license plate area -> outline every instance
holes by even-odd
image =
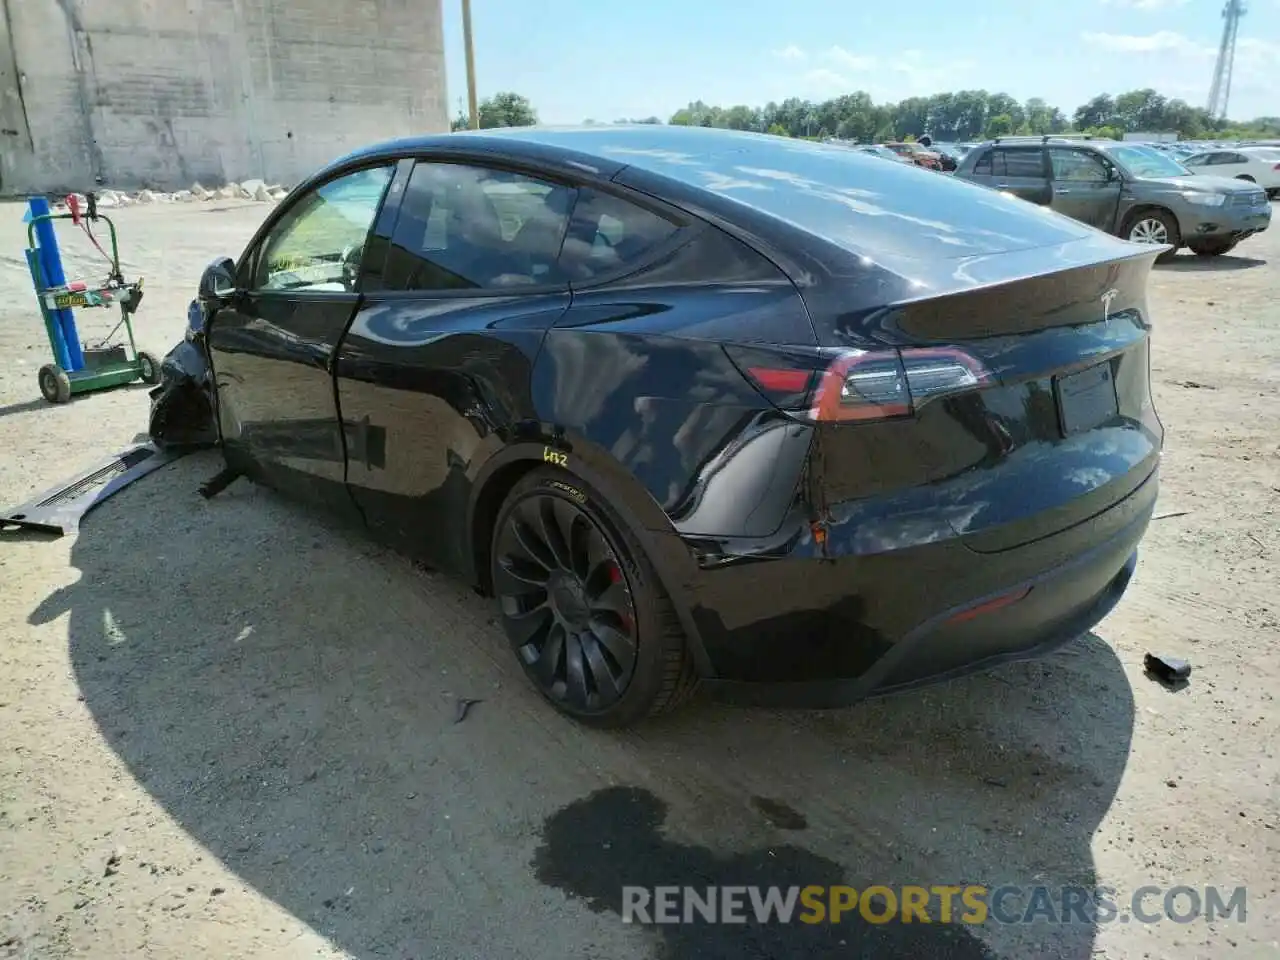
[[[1118,403],[1112,367],[1108,361],[1070,375],[1056,377],[1054,383],[1060,424],[1064,437],[1096,428],[1118,415]]]

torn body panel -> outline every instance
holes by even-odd
[[[150,392],[151,404],[149,432],[154,444],[163,449],[195,449],[217,445],[219,439],[214,414],[211,374],[203,339],[201,310],[194,300],[188,310],[188,330],[184,339],[167,354],[161,364],[161,384]]]
[[[161,449],[149,442],[135,445],[82,472],[66,482],[42,492],[25,503],[0,512],[0,529],[14,527],[61,535],[76,532],[83,517],[91,510],[136,480],[184,455],[188,450]]]

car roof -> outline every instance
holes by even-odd
[[[1117,144],[1122,142],[1103,138],[1061,137],[1050,136],[1017,136],[1001,137],[977,143],[975,147],[1036,147],[1065,146],[1092,147],[1097,148]]]
[[[766,218],[854,256],[871,256],[882,263],[889,259],[949,260],[1061,243],[1084,236],[1088,228],[1064,218],[1049,218],[1036,207],[979,186],[906,164],[890,164],[856,149],[772,135],[711,128],[640,124],[605,126],[500,128],[402,140],[376,145],[347,158],[417,152],[470,152],[518,160],[568,163],[621,181],[620,170],[637,170],[675,187],[697,191],[698,206],[731,223],[744,215]]]

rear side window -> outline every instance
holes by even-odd
[[[973,171],[974,175],[983,175],[999,177],[1044,178],[1042,154],[1039,148],[993,148],[977,161]]]
[[[995,173],[1013,178],[1034,178],[1043,179],[1045,175],[1042,154],[1040,148],[1028,149],[1007,148],[993,151],[997,156],[993,157],[993,165],[997,168]]]
[[[560,271],[571,281],[583,282],[618,270],[636,262],[675,233],[680,227],[665,218],[615,196],[583,187],[578,193],[578,197],[564,242],[559,262]]]
[[[390,290],[442,291],[518,288],[565,284],[566,280],[557,263],[575,193],[571,188],[510,172],[454,163],[418,163],[410,176],[386,261],[384,287]]]

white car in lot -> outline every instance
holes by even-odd
[[[1280,147],[1246,147],[1206,150],[1181,160],[1182,164],[1196,174],[1231,177],[1254,182],[1265,189],[1268,196],[1274,199],[1280,195]]]

